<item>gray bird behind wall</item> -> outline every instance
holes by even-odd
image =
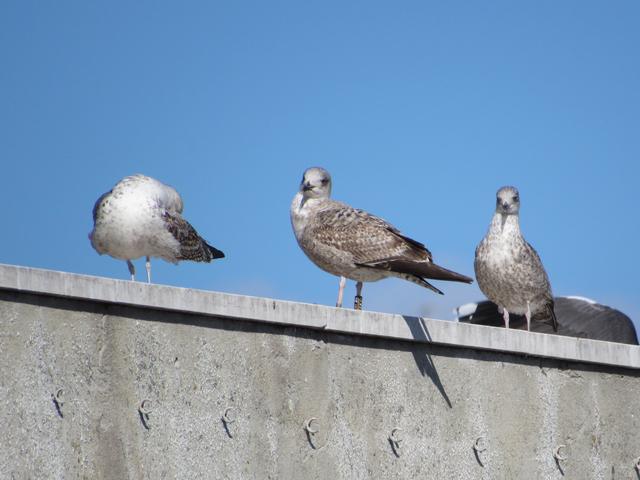
[[[454,281],[468,283],[473,281],[470,277],[451,271],[433,263],[431,254],[423,244],[408,237],[383,219],[330,198],[332,184],[330,174],[324,168],[314,167],[305,171],[299,189],[292,201],[290,213],[293,230],[299,245],[308,258],[320,268],[341,278],[336,306],[342,306],[343,292],[347,278],[357,282],[354,308],[362,309],[362,282],[370,282],[389,277],[403,278],[442,295],[440,290],[427,281],[427,279]]]
[[[224,257],[224,253],[208,244],[182,216],[183,200],[175,189],[153,178],[139,174],[126,177],[116,184],[113,189],[99,197],[93,208],[94,227],[89,236],[93,248],[100,254],[107,254],[117,259],[126,261],[131,275],[131,279],[135,281],[135,268],[131,260],[146,256],[147,281],[151,282],[151,270],[150,257],[159,257],[174,264],[182,260],[189,260],[199,262],[209,262],[215,259]]]
[[[507,186],[499,189],[496,195],[496,208],[488,232],[476,249],[474,266],[478,285],[487,298],[497,305],[502,313],[506,328],[509,328],[509,317],[511,313],[525,316],[527,323],[527,330],[530,330],[531,320],[550,319],[554,328],[557,332],[557,322],[554,310],[554,301],[548,276],[536,251],[524,238],[520,230],[519,221],[520,195],[515,187]]]
[[[531,331],[541,333],[554,333],[559,335],[638,345],[637,334],[632,320],[621,311],[584,297],[572,296],[570,297],[554,297],[554,309],[558,320],[557,331],[554,331],[553,327],[549,321],[532,322]],[[462,305],[455,310],[459,322],[500,327],[504,326],[503,316],[499,313],[497,305],[492,302],[486,300]],[[519,315],[511,315],[510,324],[515,329],[526,328],[526,319]]]

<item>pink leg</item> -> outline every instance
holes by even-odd
[[[346,278],[342,276],[340,278],[339,287],[338,298],[336,303],[336,307],[342,307],[343,298],[343,294],[346,283]]]
[[[145,264],[147,272],[148,283],[151,283],[151,268],[150,257],[148,256],[146,256],[146,264]]]
[[[505,324],[505,328],[509,329],[509,314],[506,308],[503,308],[503,317]]]
[[[127,260],[127,264],[131,277],[131,281],[135,281],[135,268],[133,264],[130,260]]]
[[[527,301],[527,310],[525,314],[526,319],[527,323],[527,331],[530,331],[531,318],[531,314],[530,303],[531,302]]]
[[[362,294],[361,296],[363,286],[363,282],[357,282],[356,287],[356,295],[354,301],[354,309],[357,310],[362,310]]]

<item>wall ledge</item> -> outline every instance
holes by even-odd
[[[264,298],[104,278],[42,269],[0,264],[0,290],[21,292],[74,299],[234,319],[240,321],[260,322],[320,330],[349,335],[360,335],[405,341],[490,351],[636,369],[640,369],[640,346],[468,324],[449,321],[339,308]]]

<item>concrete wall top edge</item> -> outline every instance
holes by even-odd
[[[316,329],[351,335],[362,335],[414,342],[439,344],[453,347],[477,349],[636,369],[640,369],[640,346],[536,333],[432,319],[354,310],[264,298],[112,279],[34,268],[0,264],[0,289],[14,291],[155,309],[230,318],[242,321],[262,322]]]

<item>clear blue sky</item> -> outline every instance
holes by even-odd
[[[332,305],[339,281],[315,267],[298,248],[290,227],[288,209],[305,167],[320,165],[333,173],[334,197],[388,219],[406,234],[427,244],[438,263],[472,276],[474,248],[485,233],[493,211],[495,190],[508,183],[518,187],[522,196],[521,223],[525,235],[542,256],[556,295],[584,295],[618,308],[640,321],[639,255],[640,219],[640,3],[636,1],[448,2],[155,2],[45,2],[4,0],[0,5],[0,155],[3,181],[0,196],[4,209],[0,262],[127,279],[126,263],[97,255],[88,242],[93,202],[125,175],[141,172],[177,187],[185,202],[185,217],[228,258],[211,264],[154,262],[153,279],[158,283]],[[437,282],[445,297],[400,280],[387,280],[364,286],[365,309],[451,318],[454,305],[483,298],[476,286]],[[351,282],[346,292],[349,304],[355,289]],[[144,279],[144,262],[137,261],[140,279]]]

